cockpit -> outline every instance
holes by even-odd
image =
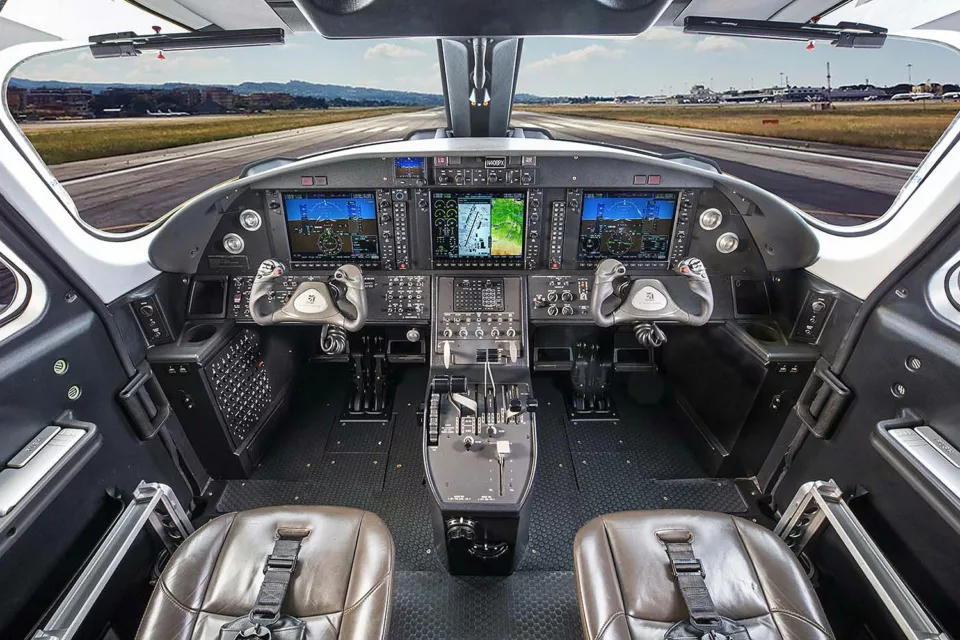
[[[10,188],[0,188],[0,266],[9,262],[13,294],[0,312],[10,429],[0,429],[0,566],[24,574],[24,596],[0,621],[13,637],[136,639],[493,638],[948,638],[959,630],[953,582],[960,517],[960,441],[950,401],[959,325],[954,121],[916,168],[907,151],[854,152],[838,144],[758,141],[759,136],[652,129],[749,151],[822,160],[824,172],[862,166],[912,174],[886,216],[842,231],[705,154],[593,141],[586,116],[576,139],[533,125],[515,108],[524,36],[636,36],[658,25],[715,38],[758,37],[875,50],[897,31],[890,3],[766,2],[763,10],[708,1],[640,0],[517,4],[396,0],[209,3],[142,0],[132,4],[183,28],[175,33],[104,32],[83,43],[84,55],[108,59],[209,48],[278,45],[295,32],[318,32],[329,39],[435,38],[444,110],[395,115],[444,124],[411,128],[401,138],[252,160],[228,178],[191,192],[166,214],[112,236],[69,229],[71,188],[115,190],[116,203],[148,193],[102,176],[149,182],[154,169],[191,159],[307,134],[297,130],[117,155],[107,170],[88,175],[89,159],[48,169],[30,143],[30,130],[70,125],[7,120]],[[168,118],[255,118],[230,113],[208,87],[191,115],[167,111]],[[107,119],[135,118],[100,92]],[[928,29],[934,18],[910,14],[908,35]],[[956,13],[946,12],[944,32],[957,43]],[[21,44],[20,60],[54,45]]]

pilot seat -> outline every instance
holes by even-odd
[[[810,580],[794,555],[772,531],[742,518],[714,512],[680,510],[624,511],[600,516],[587,523],[577,534],[574,547],[574,571],[584,635],[588,640],[711,638],[729,638],[733,640],[833,640],[833,634]]]
[[[377,515],[359,509],[323,506],[265,508],[226,514],[213,519],[189,537],[172,556],[157,583],[137,635],[138,640],[269,638],[274,640],[331,639],[380,639],[388,637],[394,567],[394,541],[387,527]]]

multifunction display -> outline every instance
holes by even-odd
[[[580,228],[578,255],[579,259],[600,259],[610,257],[627,260],[667,261],[678,198],[677,192],[597,192],[584,192]]]
[[[505,266],[522,266],[524,237],[525,193],[463,192],[431,192],[431,216],[434,260],[437,266],[472,263]]]
[[[378,229],[376,199],[374,192],[335,193],[331,192],[301,192],[282,194],[291,252],[292,266],[309,266],[319,261],[377,261],[379,257]]]

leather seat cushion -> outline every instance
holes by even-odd
[[[587,523],[576,535],[574,550],[575,576],[585,637],[592,640],[620,638],[661,640],[672,625],[689,617],[664,547],[656,532],[674,529],[691,531],[693,549],[705,572],[705,582],[719,614],[744,623],[752,640],[833,638],[832,632],[811,583],[793,553],[769,530],[743,519],[719,513],[677,510],[619,512],[601,516]]]
[[[273,549],[278,528],[308,529],[310,533],[301,543],[296,572],[289,586],[282,611],[305,621],[309,640],[325,639],[384,638],[388,635],[394,565],[394,543],[388,528],[377,515],[357,509],[334,507],[276,507],[227,514],[210,521],[188,538],[171,557],[152,595],[138,633],[137,640],[195,640],[217,638],[222,625],[251,611],[263,579],[264,562]]]

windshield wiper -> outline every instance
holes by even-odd
[[[94,58],[111,58],[136,56],[145,50],[157,50],[170,51],[271,45],[284,43],[285,35],[283,28],[198,31],[181,33],[137,35],[132,32],[124,32],[96,35],[89,38],[91,52]]]
[[[811,22],[807,23],[799,23],[695,16],[691,16],[684,19],[684,32],[693,34],[735,36],[782,40],[796,40],[800,41],[819,40],[828,40],[833,45],[840,48],[881,48],[885,42],[887,35],[887,29],[862,23],[842,22],[836,25],[824,25]]]

